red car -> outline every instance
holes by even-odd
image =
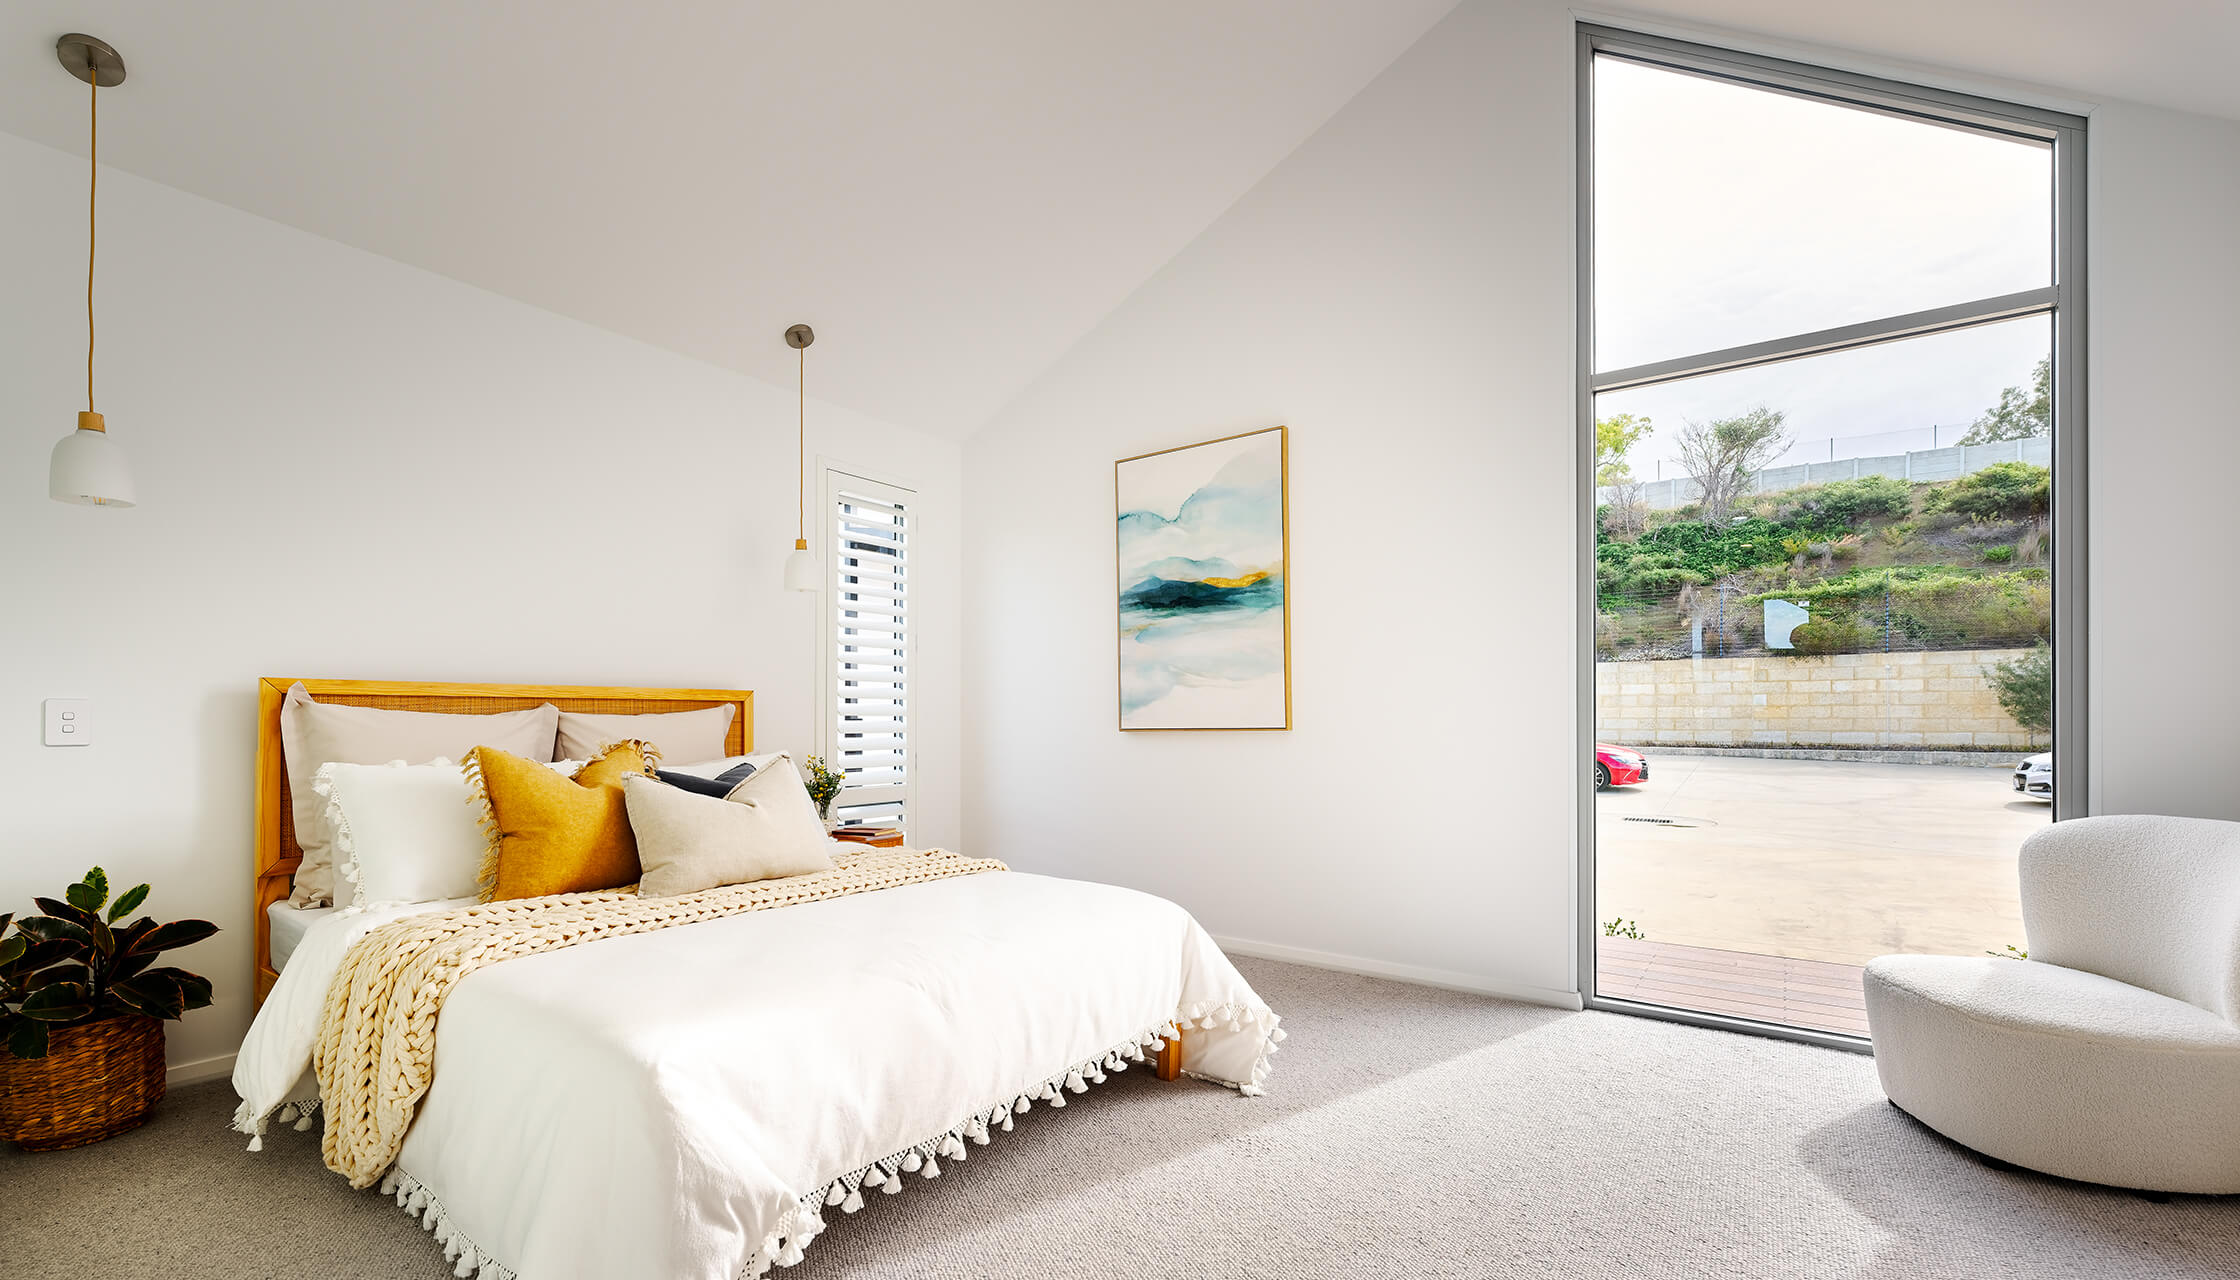
[[[1595,746],[1594,782],[1597,789],[1634,784],[1645,781],[1648,775],[1648,763],[1645,756],[1633,750],[1597,742]]]

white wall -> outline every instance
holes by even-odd
[[[1216,935],[1320,952],[1540,997],[1573,990],[1573,797],[1580,768],[1574,708],[1571,29],[1563,8],[1467,5],[1433,31],[967,445],[966,833],[972,847],[1025,868],[1133,885],[1180,900]],[[1115,727],[1113,459],[1281,422],[1291,428],[1292,733],[1119,733]],[[1544,678],[1499,686],[1472,676],[1483,660]],[[1489,555],[1495,527],[1525,550]]]
[[[1575,726],[1572,23],[1559,3],[1465,3],[968,444],[965,823],[970,845],[1021,867],[1126,883],[1177,898],[1219,935],[1526,995],[1574,989],[1575,780],[1587,757]],[[2221,372],[2239,351],[2240,126],[2113,103],[2092,119],[2093,664],[2100,807],[2240,815],[2213,762],[2240,756],[2240,674],[2219,646],[2240,628],[2240,604],[2219,586],[2227,522],[2217,496],[2170,505],[2156,459],[2183,448],[2213,475],[2240,465],[2240,437]],[[1114,730],[1112,459],[1277,422],[1291,425],[1294,733],[1124,735]],[[1484,666],[1542,674],[1492,686],[1471,675]],[[1470,816],[1460,832],[1434,821],[1443,812]]]
[[[83,406],[84,161],[0,134],[0,546],[0,910],[26,909],[98,861],[120,883],[154,882],[153,912],[213,919],[225,932],[179,957],[217,983],[217,1003],[170,1032],[175,1065],[230,1053],[249,1020],[253,682],[261,675],[743,687],[756,689],[760,746],[812,745],[816,601],[777,588],[796,522],[793,394],[112,171],[102,176],[99,406],[136,470],[141,505],[131,511],[65,506],[45,497],[47,454]],[[809,450],[921,483],[921,835],[946,844],[957,840],[958,446],[819,404],[809,407]],[[98,745],[57,750],[40,746],[40,700],[53,695],[94,699]],[[783,323],[812,316],[761,316],[742,298],[740,340],[778,342]]]
[[[2240,630],[2240,598],[2230,560],[2232,498],[2215,481],[2240,467],[2240,398],[2232,378],[2240,349],[2240,123],[2117,103],[2096,110],[2091,120],[2089,241],[2091,461],[2091,712],[2095,812],[2159,812],[2240,820],[2240,792],[2223,773],[2223,762],[2240,760],[2240,664],[2231,651]],[[2203,481],[2188,495],[2182,489],[2189,476]]]

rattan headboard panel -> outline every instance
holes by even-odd
[[[310,695],[322,702],[393,710],[483,714],[530,708],[549,702],[563,710],[589,714],[640,714],[684,711],[727,704],[738,706],[726,740],[729,754],[743,754],[753,749],[753,694],[742,690],[380,682],[302,679]],[[265,907],[288,896],[301,854],[293,826],[293,808],[279,726],[280,705],[296,678],[260,679],[256,795],[255,906],[255,995],[259,1004],[277,975],[270,965],[269,928]]]

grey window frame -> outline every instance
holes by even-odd
[[[1593,414],[1596,393],[1874,345],[2036,314],[2051,315],[2053,334],[2052,494],[2054,671],[2053,744],[2061,759],[2053,820],[2064,820],[2091,812],[2087,722],[2086,326],[2086,120],[2072,114],[1591,23],[1580,23],[1576,35],[1576,300],[1579,658],[1577,703],[1581,759],[1594,740],[1595,513]],[[1601,53],[1712,79],[1969,130],[2026,138],[2051,145],[2054,169],[2054,281],[2050,287],[1599,373],[1594,367],[1593,62]],[[1599,996],[1595,990],[1596,934],[1595,795],[1588,769],[1577,769],[1577,984],[1586,1007],[1871,1053],[1867,1040],[1787,1025]]]

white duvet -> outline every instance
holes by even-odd
[[[421,1215],[466,1275],[492,1280],[637,1275],[732,1280],[796,1261],[829,1212],[937,1173],[1037,1099],[1055,1106],[1112,1070],[1139,1062],[1152,1037],[1185,1022],[1185,1071],[1257,1094],[1278,1021],[1194,920],[1177,905],[1130,889],[1002,871],[930,882],[599,941],[507,961],[473,973],[453,990],[437,1023],[434,1079],[384,1189]],[[306,1076],[327,984],[352,942],[383,922],[452,903],[341,912],[312,926],[253,1024],[234,1071],[244,1125],[257,1133],[281,1104],[312,1096]]]

